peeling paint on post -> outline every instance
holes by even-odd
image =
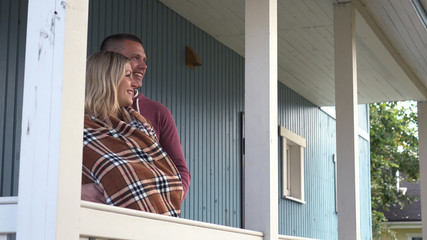
[[[77,239],[79,235],[80,182],[81,178],[81,145],[83,122],[84,88],[84,74],[86,55],[86,44],[88,5],[88,0],[71,0],[67,1],[51,0],[28,0],[28,12],[23,109],[22,118],[28,121],[22,129],[19,195],[17,234],[17,239]],[[68,21],[62,21],[66,16]],[[67,5],[72,7],[66,10]],[[81,37],[75,38],[76,34]]]

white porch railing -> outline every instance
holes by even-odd
[[[158,240],[165,239],[183,239],[188,240],[195,239],[214,240],[212,239],[255,240],[262,240],[264,235],[260,232],[195,221],[191,220],[177,218],[122,208],[82,201],[80,211],[80,240],[91,239],[154,239]],[[7,240],[9,234],[16,233],[17,225],[18,197],[0,197],[0,240]],[[312,240],[312,239],[280,235],[278,240]]]
[[[295,237],[291,236],[279,235],[279,240],[319,240],[317,239],[309,238]]]
[[[82,201],[80,211],[80,236],[84,239],[90,238],[125,239],[182,239],[189,240],[194,239],[215,240],[219,239],[248,240],[263,240],[263,234],[259,232],[195,221],[177,218],[122,208]]]
[[[8,235],[11,234],[16,233],[17,225],[17,223],[18,197],[0,197],[0,240],[6,240],[8,239]]]

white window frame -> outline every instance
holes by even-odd
[[[406,234],[408,240],[413,240],[415,238],[422,238],[422,233],[408,233],[410,234]]]
[[[281,126],[279,128],[280,136],[282,139],[282,198],[287,199],[298,202],[304,204],[306,203],[304,197],[304,151],[306,147],[306,139]]]

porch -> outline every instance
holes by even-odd
[[[328,59],[321,58],[306,64],[314,64],[325,60],[326,74],[314,67],[312,72],[302,69],[292,72],[292,61],[298,62],[298,55],[291,60],[285,60],[278,54],[283,46],[281,42],[278,10],[283,8],[282,2],[271,0],[266,1],[246,0],[244,4],[244,49],[237,49],[242,45],[228,46],[245,57],[245,129],[252,129],[246,132],[246,162],[244,172],[245,187],[242,191],[244,206],[243,229],[235,228],[185,219],[172,218],[80,201],[81,155],[81,131],[82,127],[85,61],[87,52],[88,1],[82,0],[56,1],[33,1],[29,0],[25,76],[20,165],[19,197],[2,197],[0,201],[0,216],[9,216],[0,220],[0,239],[7,239],[6,234],[18,232],[18,239],[85,239],[93,237],[103,239],[168,239],[172,236],[177,239],[309,239],[280,235],[278,229],[278,181],[277,88],[278,81],[289,86],[317,106],[336,105],[337,123],[337,138],[338,172],[338,239],[360,239],[360,207],[357,138],[359,134],[357,104],[376,101],[412,99],[420,101],[420,150],[421,176],[426,176],[426,154],[423,149],[427,126],[422,126],[427,110],[425,106],[427,74],[420,69],[412,66],[392,44],[366,8],[367,1],[326,1],[333,6],[332,27],[334,42],[332,52],[327,50]],[[361,65],[367,72],[358,77],[356,58],[356,39],[363,39],[361,57],[376,63]],[[169,3],[171,8],[180,13],[179,6]],[[313,82],[316,74],[322,75],[318,83]],[[378,80],[371,83],[371,74]],[[242,9],[242,2],[234,7]],[[422,179],[422,184],[426,185],[426,179]],[[192,17],[183,12],[182,16]],[[284,55],[293,51],[288,49]]]

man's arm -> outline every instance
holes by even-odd
[[[184,201],[190,186],[191,176],[187,166],[180,142],[175,122],[169,110],[167,110],[162,118],[161,123],[159,127],[160,131],[160,144],[170,157],[176,166],[180,173],[183,186],[184,194],[182,201]]]

